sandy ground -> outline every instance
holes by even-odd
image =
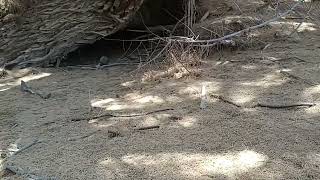
[[[235,51],[218,53],[204,62],[201,77],[180,79],[163,79],[159,81],[142,84],[127,76],[132,69],[121,66],[102,70],[37,69],[41,72],[10,80],[2,79],[0,85],[0,147],[3,163],[17,171],[16,175],[6,172],[2,179],[25,179],[29,177],[37,179],[194,179],[320,179],[320,69],[319,57],[320,51],[319,32],[301,33],[302,41],[276,41],[262,53],[258,50]],[[44,93],[52,93],[51,98],[44,100],[37,96],[20,91],[20,79],[25,80],[32,88]],[[258,107],[258,104],[278,106],[295,105],[302,103],[316,104],[311,107],[281,108]],[[207,109],[200,109],[200,97],[202,85],[207,87]],[[109,112],[115,116],[128,115],[132,117],[105,117],[87,120],[79,118],[98,116]],[[5,158],[18,149],[24,149],[20,152]],[[158,126],[152,129],[139,130],[139,128]],[[174,109],[165,111],[153,112],[164,109]]]

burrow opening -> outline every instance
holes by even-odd
[[[156,47],[156,42],[143,41],[145,42],[137,41],[131,41],[129,40],[148,39],[152,33],[160,36],[164,36],[168,35],[169,31],[166,27],[173,27],[178,21],[184,17],[183,2],[185,0],[146,0],[139,10],[131,20],[126,28],[121,30],[116,33],[101,39],[92,44],[87,44],[68,54],[65,59],[61,62],[60,66],[87,65],[99,65],[101,57],[108,57],[110,63],[140,61],[151,53],[149,50]]]

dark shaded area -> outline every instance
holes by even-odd
[[[183,18],[184,13],[182,0],[170,1],[172,0],[154,0],[156,1],[147,0],[142,6],[138,13],[132,19],[127,28],[105,38],[99,40],[92,44],[86,44],[74,51],[68,54],[68,55],[63,61],[60,66],[79,65],[83,65],[98,64],[100,57],[105,56],[109,57],[115,61],[120,61],[128,58],[127,56],[134,52],[137,48],[144,48],[148,48],[152,42],[145,42],[143,46],[141,46],[141,42],[135,40],[146,39],[155,34],[159,36],[164,36],[168,35],[168,30],[165,28],[159,28],[160,26],[167,25],[173,25],[177,23],[179,19]]]
[[[121,41],[124,40],[131,40],[135,39],[140,36],[147,34],[144,32],[132,32],[124,30],[110,36],[105,38],[106,39],[101,39],[92,44],[87,44],[68,54],[65,60],[64,59],[60,66],[77,65],[83,65],[98,64],[100,57],[105,56],[109,57],[115,61],[124,59],[130,54],[138,48],[141,42],[127,41]]]
[[[144,29],[146,25],[147,26],[167,25],[174,24],[180,19],[183,18],[184,14],[183,5],[183,0],[146,0],[138,12],[129,24],[129,28],[135,28]]]

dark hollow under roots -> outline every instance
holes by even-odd
[[[183,6],[183,0],[178,0],[174,1],[170,0],[146,0],[140,9],[131,20],[126,28],[110,36],[101,39],[92,44],[84,45],[72,52],[61,62],[60,66],[89,65],[96,65],[100,63],[100,58],[104,56],[110,59],[110,63],[114,63],[126,61],[138,61],[149,55],[153,48],[156,48],[158,42],[141,42],[138,40],[151,38],[157,36],[166,36],[170,34],[172,29],[178,21],[182,19],[184,15]]]

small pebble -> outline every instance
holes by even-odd
[[[102,56],[99,61],[101,63],[99,64],[105,65],[109,64],[110,60],[108,57],[104,56]]]

